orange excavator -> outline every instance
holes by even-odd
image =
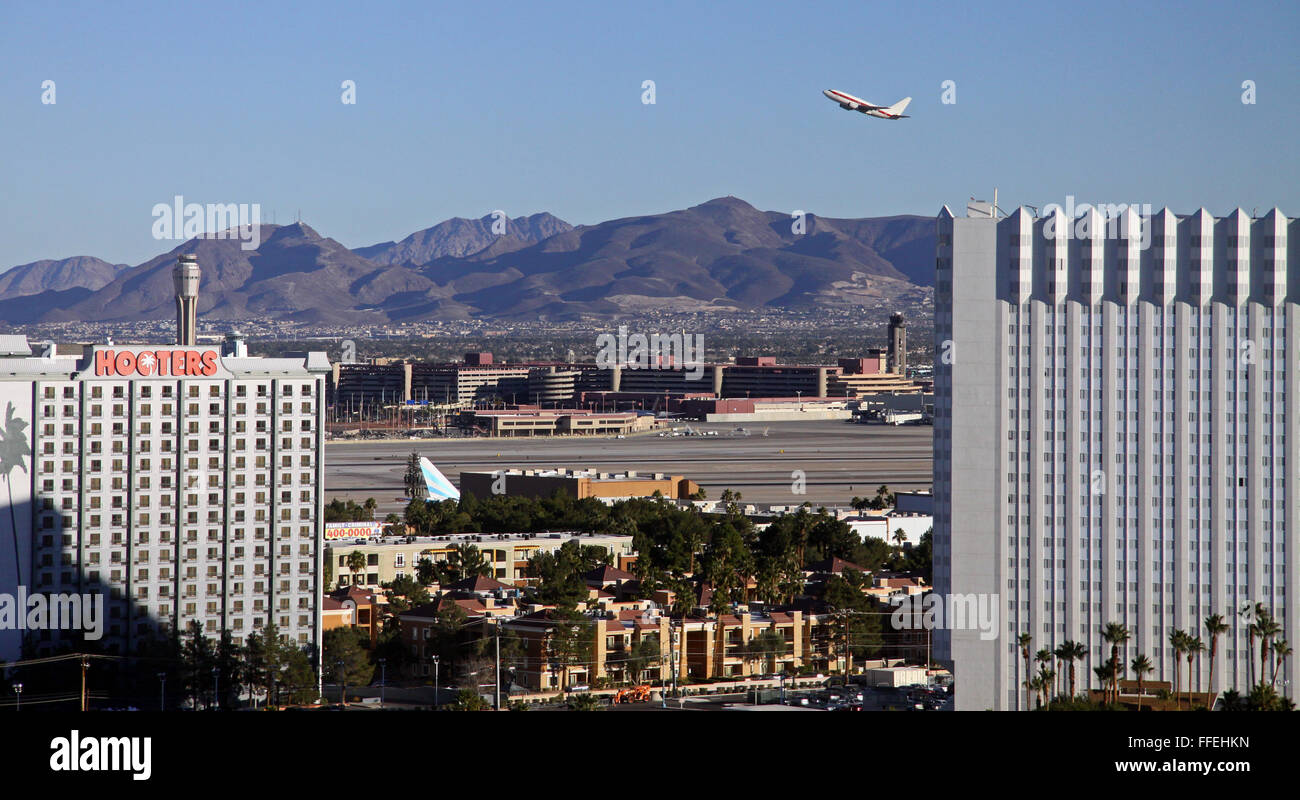
[[[614,701],[615,704],[622,703],[650,702],[650,685],[640,685],[635,687],[620,689],[616,694]]]

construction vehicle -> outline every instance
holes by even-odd
[[[650,702],[650,685],[640,685],[635,687],[621,689],[615,694],[614,704],[625,703]]]

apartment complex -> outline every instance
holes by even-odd
[[[621,568],[635,558],[631,535],[608,535],[576,532],[508,533],[501,534],[467,533],[428,537],[393,537],[362,542],[337,543],[330,546],[329,553],[333,565],[336,587],[359,586],[377,587],[401,577],[415,577],[417,564],[424,558],[436,562],[445,561],[459,546],[472,545],[492,564],[494,578],[508,584],[523,586],[528,583],[527,571],[528,561],[539,552],[555,552],[567,541],[576,540],[582,545],[605,548]],[[358,551],[365,557],[366,569],[355,574],[348,567],[349,555]]]
[[[1109,621],[1125,625],[1132,635],[1120,658],[1146,654],[1156,668],[1151,680],[1172,680],[1174,661],[1167,640],[1175,628],[1203,635],[1205,617],[1222,613],[1230,628],[1217,644],[1213,690],[1249,689],[1249,636],[1240,609],[1259,603],[1272,610],[1289,642],[1300,640],[1297,614],[1287,613],[1287,587],[1297,585],[1300,497],[1296,496],[1298,338],[1296,224],[1275,210],[1255,219],[1240,210],[1218,219],[1203,210],[1180,218],[1166,210],[1144,221],[1129,208],[1118,220],[1105,220],[1094,208],[1082,219],[1036,218],[1023,208],[1001,219],[989,204],[976,204],[960,219],[944,208],[937,220],[934,490],[936,591],[997,598],[1002,634],[989,642],[975,630],[936,630],[936,655],[954,665],[957,709],[1023,709],[1028,701],[1016,637],[1029,632],[1035,651],[1071,640],[1086,644],[1088,655],[1078,672],[1085,687],[1111,651],[1100,635]],[[1209,657],[1180,680],[1208,688]],[[1290,666],[1277,685],[1290,688],[1295,669]]]

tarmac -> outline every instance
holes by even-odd
[[[717,435],[659,436],[655,433],[612,437],[452,438],[327,442],[325,453],[325,500],[376,498],[379,516],[405,509],[403,475],[411,452],[426,456],[456,485],[461,472],[519,468],[590,468],[608,472],[668,473],[693,479],[715,500],[727,487],[740,492],[745,502],[781,504],[847,505],[854,496],[869,497],[884,483],[894,490],[930,489],[932,482],[932,426],[915,425],[867,425],[835,420],[759,423],[744,425],[688,423],[692,431]],[[688,424],[675,426],[683,434]]]

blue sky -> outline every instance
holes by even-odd
[[[999,188],[1002,207],[1067,202],[1146,203],[1180,212],[1275,206],[1299,216],[1300,3],[958,3],[516,3],[255,3],[5,4],[0,15],[0,266],[84,254],[135,264],[172,247],[151,237],[151,208],[180,194],[189,202],[260,203],[264,221],[302,219],[350,248],[398,238],[449,217],[549,211],[575,224],[670,210],[731,193],[765,209],[847,216],[934,212]],[[884,104],[912,95],[911,119],[890,122],[841,111],[819,94],[832,87]],[[356,82],[356,105],[340,102],[343,80]],[[656,104],[641,104],[643,80],[656,81]],[[56,81],[56,104],[41,103],[44,80]],[[941,104],[942,83],[956,82],[956,104]],[[1256,82],[1256,104],[1241,103],[1244,80]]]

